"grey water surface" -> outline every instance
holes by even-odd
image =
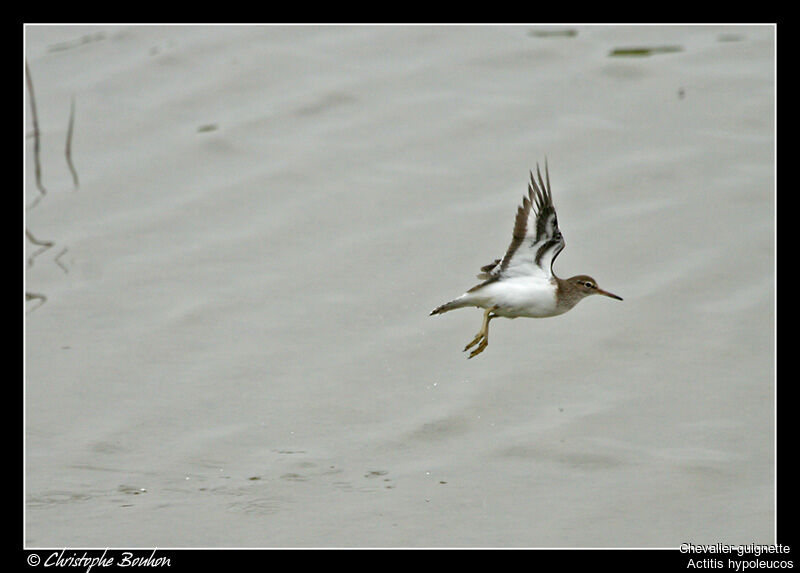
[[[29,547],[676,547],[681,543],[775,543],[775,28],[768,26],[528,26],[27,26],[24,43],[37,105],[44,197],[36,187],[31,114],[26,106],[26,229],[48,249],[26,240],[25,291],[42,296],[25,302],[25,544]],[[476,284],[478,268],[504,253],[530,171],[546,158],[566,247],[553,266],[560,277],[589,273],[624,302],[593,296],[562,317],[494,321],[488,350],[471,361],[461,350],[480,327],[481,312],[469,308],[430,318],[428,311]],[[72,97],[75,103],[72,159],[80,180],[77,189],[63,154]]]

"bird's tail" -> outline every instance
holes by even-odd
[[[469,305],[464,299],[466,297],[462,296],[448,302],[437,307],[431,311],[429,316],[437,314],[441,314],[455,309],[464,307]]]

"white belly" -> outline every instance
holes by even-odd
[[[529,277],[516,277],[490,283],[480,289],[466,295],[470,299],[470,303],[483,308],[499,307],[493,312],[498,316],[511,318],[518,317],[530,317],[537,318],[553,316],[565,312],[556,305],[556,284],[547,280]]]

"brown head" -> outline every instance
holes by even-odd
[[[577,275],[566,279],[558,279],[559,283],[559,292],[566,308],[571,308],[585,297],[598,294],[603,295],[618,300],[624,300],[616,295],[599,288],[596,281],[591,277],[587,275]]]

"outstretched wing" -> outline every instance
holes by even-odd
[[[551,194],[548,168],[545,160],[545,178],[543,179],[538,164],[536,179],[532,172],[527,196],[523,197],[522,205],[518,207],[512,239],[505,256],[481,268],[482,273],[477,277],[489,280],[505,277],[522,276],[537,276],[550,279],[553,275],[552,263],[564,247],[565,243],[558,226],[556,213]]]

